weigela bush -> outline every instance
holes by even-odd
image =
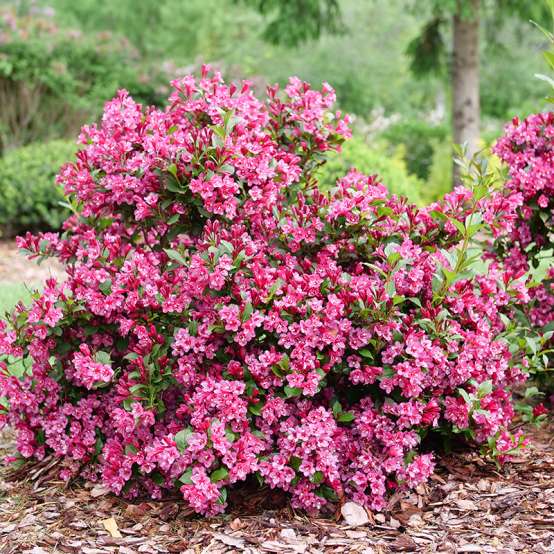
[[[247,84],[226,86],[218,75],[205,74],[198,82],[192,76],[176,82],[166,110],[140,108],[124,91],[107,104],[101,125],[82,129],[82,151],[58,175],[75,211],[61,236],[49,233],[21,238],[18,244],[32,256],[55,255],[67,268],[66,282],[48,281],[29,307],[19,305],[3,327],[0,344],[4,357],[0,387],[4,396],[2,420],[17,430],[17,447],[23,458],[59,457],[62,477],[83,476],[131,499],[145,493],[155,499],[177,489],[198,513],[213,514],[225,510],[229,490],[250,478],[291,493],[293,505],[311,511],[348,498],[374,509],[383,509],[390,491],[424,482],[433,471],[433,455],[421,445],[427,433],[457,434],[487,445],[493,454],[508,456],[522,441],[505,431],[513,415],[510,387],[524,378],[519,357],[507,347],[500,311],[526,292],[519,281],[497,275],[473,276],[467,246],[472,235],[507,211],[503,203],[484,206],[483,189],[454,191],[444,202],[422,211],[389,193],[375,178],[350,171],[329,195],[319,193],[313,172],[348,135],[347,119],[330,111],[335,94],[326,84],[320,92],[293,78],[282,92],[272,87],[263,103],[254,98]]]
[[[507,197],[511,197],[517,207],[517,218],[511,232],[500,236],[493,245],[493,252],[503,261],[505,273],[517,277],[529,272],[539,274],[529,290],[530,301],[525,307],[525,311],[533,327],[540,332],[543,342],[551,337],[554,318],[554,268],[552,261],[554,242],[554,112],[533,114],[521,122],[517,117],[506,127],[505,132],[494,148],[494,152],[506,164],[508,175],[504,193]]]

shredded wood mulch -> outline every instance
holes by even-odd
[[[520,552],[545,554],[554,552],[554,425],[540,429],[528,428],[532,444],[516,463],[510,463],[500,469],[470,453],[455,454],[442,458],[429,485],[419,487],[416,492],[392,496],[387,514],[369,514],[369,525],[353,527],[333,518],[310,518],[291,509],[283,498],[268,490],[244,493],[228,515],[209,519],[198,518],[178,499],[161,502],[146,501],[130,504],[111,495],[101,486],[78,482],[67,485],[55,479],[56,461],[49,459],[16,472],[6,468],[0,475],[0,553],[7,554],[81,553],[85,554],[182,553],[190,554],[243,552],[248,553],[348,553],[381,554],[393,552],[502,553]],[[3,455],[13,451],[13,439],[6,433],[0,436],[0,448]]]

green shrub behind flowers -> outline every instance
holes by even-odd
[[[28,230],[58,230],[70,212],[64,205],[63,189],[56,185],[56,176],[61,166],[73,157],[77,149],[76,144],[71,141],[57,140],[42,144],[34,144],[10,151],[0,158],[0,220],[3,236],[12,236]]]

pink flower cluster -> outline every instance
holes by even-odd
[[[554,266],[551,262],[554,245],[554,112],[533,114],[521,122],[517,117],[506,127],[503,137],[497,142],[494,151],[506,165],[508,169],[508,178],[503,195],[516,201],[516,220],[511,232],[500,236],[494,245],[495,254],[503,261],[504,270],[512,276],[521,275],[542,265],[550,263],[546,268],[546,274],[539,284],[532,286],[529,291],[530,298],[526,310],[532,325],[543,332],[546,325],[554,323]]]
[[[233,490],[249,477],[289,492],[295,506],[314,511],[350,498],[373,509],[383,509],[390,492],[424,482],[433,471],[433,457],[424,440],[428,434],[454,432],[479,443],[487,441],[502,455],[515,447],[505,429],[512,419],[511,387],[524,379],[520,361],[502,336],[504,326],[500,313],[518,293],[518,283],[509,278],[454,273],[451,256],[459,244],[472,193],[459,189],[430,210],[421,210],[389,194],[376,179],[351,171],[328,196],[318,192],[315,170],[349,134],[346,118],[331,111],[335,93],[326,84],[321,92],[294,78],[282,92],[270,88],[265,103],[255,99],[247,83],[227,86],[217,74],[204,73],[198,82],[190,76],[176,82],[166,110],[142,109],[124,91],[107,104],[101,125],[83,128],[81,152],[58,176],[77,212],[66,222],[63,234],[21,237],[18,244],[32,256],[55,255],[68,269],[65,283],[50,283],[29,307],[17,306],[9,323],[0,328],[2,420],[16,429],[21,456],[42,458],[48,451],[59,457],[64,477],[83,476],[130,498],[145,494],[157,499],[177,489],[195,510],[206,515],[223,511]]]

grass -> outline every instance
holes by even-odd
[[[11,311],[20,299],[27,303],[30,299],[30,293],[23,283],[0,283],[0,317],[3,317],[6,311]]]

